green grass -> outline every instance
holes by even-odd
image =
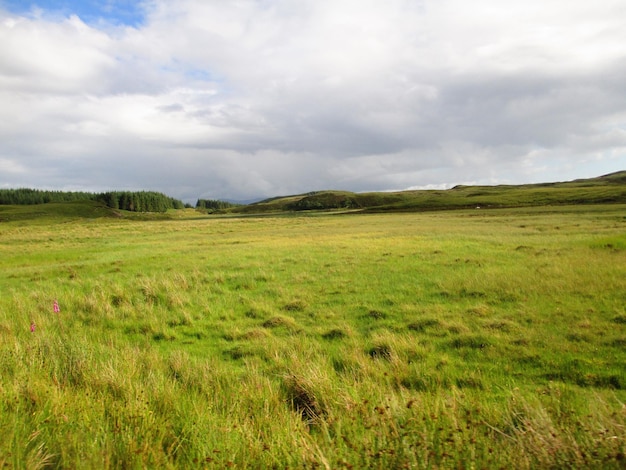
[[[450,468],[623,468],[626,456],[626,205],[606,205],[384,214],[358,214],[287,217],[199,217],[190,210],[168,215],[169,220],[141,220],[104,214],[87,219],[58,212],[27,224],[28,214],[0,222],[0,464],[10,468],[260,468]],[[51,310],[56,298],[62,311]]]

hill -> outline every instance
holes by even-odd
[[[80,200],[65,202],[53,202],[38,204],[16,205],[0,205],[0,223],[7,222],[23,222],[44,224],[52,222],[65,222],[73,220],[122,218],[136,220],[161,220],[177,218],[191,218],[200,216],[197,212],[191,209],[168,210],[167,212],[139,212],[116,209],[107,206],[104,202],[89,200]]]
[[[27,221],[31,221],[37,219],[44,223],[52,220],[63,219],[85,219],[109,217],[119,217],[119,212],[108,207],[104,204],[100,202],[88,200],[83,201],[61,202],[55,202],[39,204],[21,205],[0,205],[0,222]]]
[[[626,171],[620,171],[598,177],[564,182],[515,185],[478,186],[459,186],[446,190],[417,190],[359,193],[337,190],[316,191],[302,194],[276,197],[245,205],[220,208],[217,213],[239,215],[295,213],[305,211],[355,212],[401,212],[460,209],[520,207],[559,205],[626,203]],[[146,192],[118,192],[100,194],[49,192],[33,190],[1,190],[0,195],[0,222],[40,219],[58,219],[122,217],[136,219],[190,218],[202,216],[199,212],[191,209],[181,210],[183,206],[181,202],[160,193]],[[14,201],[9,198],[22,197]],[[171,212],[171,208],[180,209]],[[42,198],[43,203],[37,203]]]
[[[417,190],[390,192],[357,193],[333,190],[312,192],[304,194],[270,198],[256,203],[231,209],[230,213],[268,213],[273,212],[321,210],[374,212],[391,211],[416,211],[479,208],[493,208],[554,205],[626,203],[626,170],[592,178],[563,182],[517,185],[473,186],[459,186],[446,190]]]

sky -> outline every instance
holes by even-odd
[[[626,2],[622,0],[527,0],[520,2],[497,0],[175,0],[0,0],[0,188],[33,188],[71,191],[154,190],[193,203],[197,198],[243,200],[332,189],[356,192],[448,188],[458,184],[514,184],[561,181],[597,176],[626,169]]]

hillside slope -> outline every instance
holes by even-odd
[[[273,198],[233,209],[231,213],[258,213],[313,210],[353,210],[374,212],[385,211],[416,211],[472,208],[479,207],[484,208],[574,204],[626,203],[626,170],[594,178],[562,182],[519,185],[475,186],[459,186],[446,190],[421,190],[389,192],[356,193],[344,191],[318,191],[304,194]]]
[[[62,202],[31,205],[0,205],[0,223],[4,222],[27,221],[37,220],[43,223],[58,220],[86,219],[107,218],[115,218],[120,217],[120,211],[113,210],[102,203],[95,201],[75,201],[71,202]]]

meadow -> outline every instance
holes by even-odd
[[[625,468],[626,457],[626,206],[618,204],[377,214],[309,214],[256,217],[204,216],[190,209],[167,218],[111,217],[96,209],[90,217],[47,215],[44,206],[19,209],[19,216],[0,215],[0,468],[35,468]],[[28,220],[27,211],[42,212],[36,220]]]

